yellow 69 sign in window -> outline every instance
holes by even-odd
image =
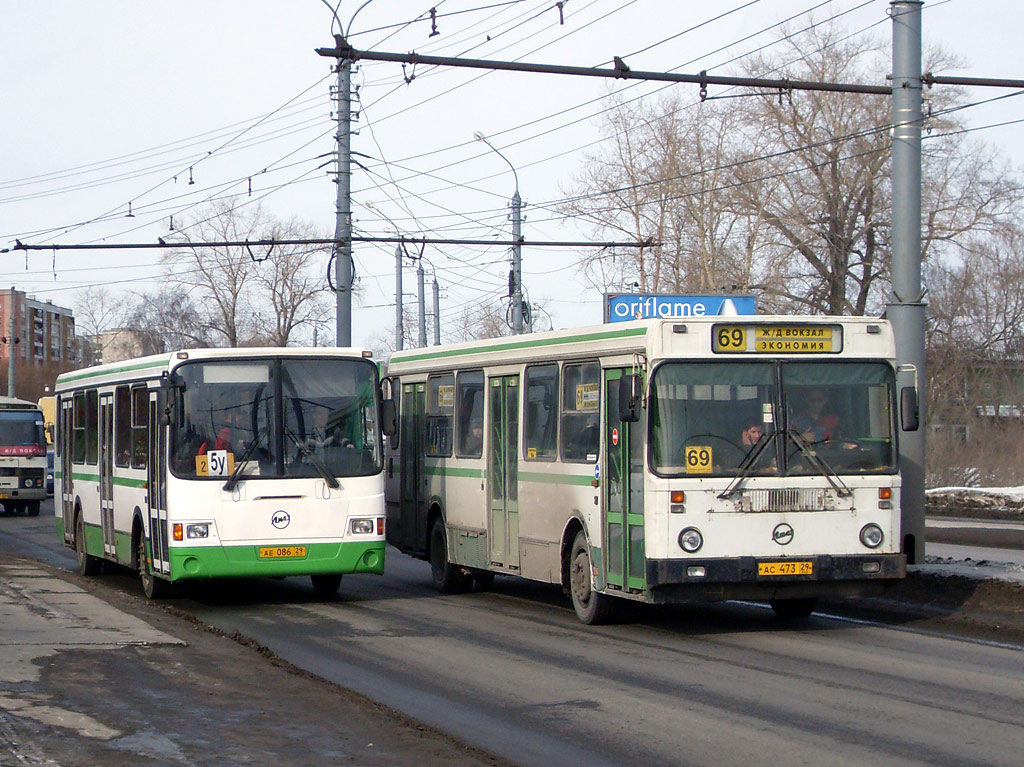
[[[711,473],[713,469],[713,452],[711,446],[686,446],[684,456],[686,473],[693,474],[700,474]]]

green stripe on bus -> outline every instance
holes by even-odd
[[[113,484],[118,486],[138,488],[145,488],[147,483],[146,479],[138,479],[114,476],[113,478]],[[98,474],[90,474],[75,472],[72,475],[73,480],[87,482],[99,482],[100,478]],[[62,478],[62,473],[55,472],[55,479]]]
[[[474,478],[483,478],[483,471],[479,469],[438,466],[429,466],[424,466],[424,473],[433,476],[444,476]]]
[[[58,380],[58,384],[60,384],[97,377],[124,373],[134,371],[150,369],[165,369],[169,363],[169,357],[162,360],[154,362],[152,361],[121,366],[100,371],[96,371],[77,373],[71,373],[59,376]]]
[[[523,482],[528,482],[552,484],[564,484],[578,486],[592,486],[593,476],[585,475],[563,474],[532,472],[526,472],[520,471],[518,475],[519,480]]]
[[[457,349],[395,355],[392,358],[394,364],[432,359],[467,355],[485,352],[503,351],[561,345],[566,344],[646,335],[647,331],[646,327],[623,330],[611,330],[573,336],[514,341]]]

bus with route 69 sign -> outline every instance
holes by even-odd
[[[885,320],[852,317],[718,316],[643,320],[396,352],[390,359],[384,386],[399,403],[399,433],[386,446],[388,541],[404,552],[429,561],[435,586],[442,591],[487,587],[498,573],[563,585],[583,623],[609,621],[622,598],[652,603],[730,599],[766,600],[780,616],[794,618],[811,614],[819,597],[877,592],[904,577],[907,562],[901,533],[899,433],[917,428],[916,381],[896,364],[892,328]]]

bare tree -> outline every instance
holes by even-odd
[[[190,225],[183,227],[179,238],[181,247],[168,251],[163,260],[190,300],[189,310],[199,323],[189,333],[197,340],[210,341],[216,345],[237,346],[270,344],[283,346],[296,341],[296,332],[303,327],[312,328],[322,320],[327,309],[324,300],[326,286],[324,250],[306,245],[262,247],[248,246],[192,246],[190,242],[244,242],[260,240],[288,240],[323,239],[324,235],[294,219],[285,223],[275,220],[258,206],[234,207],[228,200],[214,203]]]
[[[76,291],[73,300],[74,304],[76,335],[90,337],[124,325],[130,309],[130,302],[122,295],[116,295],[107,287],[89,286]]]

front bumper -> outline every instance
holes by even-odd
[[[693,558],[665,560],[649,560],[647,564],[647,585],[653,601],[674,601],[680,599],[752,599],[795,598],[811,596],[861,596],[881,593],[890,585],[904,578],[906,574],[906,558],[904,554],[826,555],[779,557],[745,557],[710,559]],[[787,562],[811,562],[813,566],[811,575],[758,575],[758,563]],[[693,568],[703,568],[704,576],[689,575]]]

